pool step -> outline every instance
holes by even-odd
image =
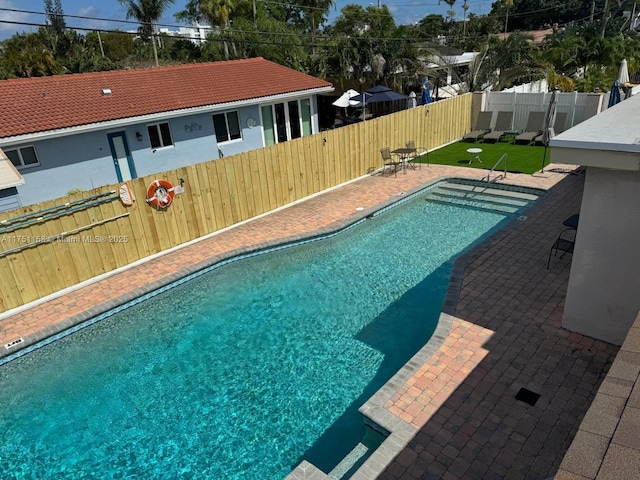
[[[438,199],[434,198],[428,198],[427,201],[440,204],[449,205],[455,205],[463,207],[467,207],[505,214],[515,214],[519,212],[520,208],[518,207],[512,207],[503,205],[497,206],[493,206],[483,203],[452,197],[453,198],[442,198]]]
[[[472,201],[483,202],[493,205],[506,205],[516,207],[521,207],[526,206],[531,202],[526,200],[509,197],[503,197],[490,194],[471,192],[462,192],[453,190],[451,191],[442,191],[437,189],[432,192],[434,198],[458,198],[470,200]]]
[[[503,198],[510,198],[529,202],[537,200],[540,196],[532,193],[496,188],[496,187],[481,185],[473,185],[452,183],[448,183],[438,187],[438,189],[449,191],[467,192],[469,193],[491,195]]]
[[[350,453],[344,457],[344,459],[327,475],[334,480],[340,480],[364,457],[369,453],[369,448],[362,443],[358,443]]]
[[[465,206],[503,213],[516,213],[537,199],[537,195],[530,193],[506,190],[482,185],[482,186],[463,184],[449,183],[444,185],[441,185],[427,194],[427,200],[438,203]]]

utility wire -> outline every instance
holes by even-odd
[[[298,38],[305,40],[311,39],[311,34],[259,31],[252,31],[233,29],[224,30],[225,34],[253,35],[266,36]],[[418,43],[434,41],[430,39],[410,37],[363,37],[352,37],[354,41],[384,41]],[[139,26],[141,22],[128,20],[108,19],[96,17],[63,14],[63,18],[130,24]],[[108,33],[124,33],[138,36],[138,32],[123,31],[116,29],[74,26],[67,26],[69,29],[88,32],[97,31]],[[36,27],[47,27],[47,24],[31,22],[22,22],[14,20],[0,20],[0,24],[7,24]],[[527,12],[513,13],[509,17],[519,17],[562,8],[557,6]],[[46,15],[45,13],[27,10],[0,7],[0,11],[38,15]],[[187,26],[192,29],[203,28],[210,33],[223,32],[216,27],[204,26]],[[154,23],[154,27],[185,28],[183,25]],[[273,3],[288,6],[296,5],[302,8],[303,6],[271,0],[261,0],[265,3]],[[289,44],[285,45],[280,42],[274,43],[262,40],[259,42],[268,45],[279,44],[285,46],[298,46],[298,44]],[[200,38],[187,35],[179,35],[182,39],[195,40],[200,40]],[[486,17],[495,17],[501,18],[505,16],[488,13]],[[324,42],[313,46],[320,47],[332,47]],[[350,37],[332,37],[338,40],[346,40]],[[586,17],[582,19],[573,19],[570,23],[590,18]],[[159,32],[160,35],[171,35],[164,32]],[[575,5],[575,0],[569,3]],[[322,40],[322,36],[315,35]]]

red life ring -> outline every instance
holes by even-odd
[[[156,179],[147,187],[147,196],[146,201],[157,208],[161,209],[166,208],[171,204],[175,194],[174,188],[172,184],[166,180],[162,179]]]

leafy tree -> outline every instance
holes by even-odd
[[[532,42],[532,37],[518,32],[514,32],[502,41],[495,39],[490,44],[490,57],[496,69],[500,70],[500,77],[497,86],[500,90],[514,85],[538,80],[545,77],[546,73],[546,64],[540,56],[540,52]]]
[[[465,25],[463,26],[464,36],[461,32],[461,26],[457,23],[453,25],[451,43],[453,47],[461,49],[465,51],[481,51],[486,44],[488,37],[494,35],[502,29],[498,18],[486,15],[478,16],[474,14],[470,14]]]
[[[304,0],[301,2],[305,10],[304,16],[310,24],[309,29],[312,41],[315,41],[317,28],[320,25],[326,21],[330,7],[334,5],[334,0]]]
[[[86,36],[86,41],[88,45],[96,51],[104,50],[104,55],[113,62],[122,62],[132,54],[134,49],[134,40],[132,35],[118,31],[100,33],[96,32],[89,32]],[[99,47],[102,42],[102,49]]]
[[[66,28],[66,24],[64,19],[64,15],[61,4],[61,0],[55,0],[55,4],[52,0],[44,0],[44,7],[47,21],[55,31],[59,34],[63,32]]]
[[[185,10],[179,12],[174,16],[181,21],[200,21],[205,20],[209,25],[218,27],[221,33],[222,42],[225,60],[229,60],[230,56],[228,44],[230,37],[229,31],[231,26],[231,15],[235,8],[235,4],[234,0],[189,0],[185,6]]]
[[[434,37],[445,34],[447,31],[447,25],[445,19],[441,15],[431,14],[422,18],[418,23],[418,32],[417,32],[420,36],[429,38]]]
[[[470,91],[481,90],[489,87],[493,90],[501,90],[519,84],[538,80],[546,76],[547,65],[541,57],[536,47],[531,43],[532,37],[515,31],[503,41],[495,37],[491,37],[481,53],[471,65],[468,73],[460,80],[466,83]]]
[[[202,54],[200,47],[189,40],[185,39],[177,39],[174,37],[167,37],[165,41],[165,50],[167,53],[170,60],[182,63],[191,63],[200,61]]]
[[[631,32],[625,29],[620,34],[618,29],[608,29],[604,38],[600,37],[602,24],[599,20],[579,25],[574,25],[556,31],[546,39],[542,56],[551,66],[553,73],[558,75],[572,78],[576,89],[582,91],[592,91],[597,87],[600,91],[609,87],[617,76],[620,63],[623,58],[627,59],[632,71],[640,58],[640,40],[635,32]],[[617,18],[611,25],[622,20]]]
[[[413,31],[403,28],[397,28],[392,15],[386,6],[379,8],[370,5],[365,9],[358,5],[350,4],[343,8],[340,15],[331,27],[327,27],[326,32],[329,37],[333,37],[332,48],[318,68],[330,77],[342,78],[346,81],[357,84],[359,88],[379,82],[387,84],[402,84],[406,78],[415,76],[418,69],[417,50],[413,42],[403,36]]]
[[[156,66],[159,66],[157,49],[154,37],[155,24],[161,17],[166,8],[174,2],[174,0],[117,0],[127,8],[127,18],[134,18],[141,23],[140,32],[145,38],[151,38]]]
[[[260,56],[264,58],[300,71],[309,71],[309,55],[304,38],[299,35],[299,31],[289,24],[266,16],[258,16],[255,27],[251,18],[237,18],[234,22],[235,31],[233,36],[238,56],[244,58]]]
[[[64,68],[60,64],[55,58],[54,53],[51,49],[47,48],[46,43],[43,38],[45,33],[41,29],[37,32],[33,33],[17,34],[2,42],[2,55],[0,65],[0,69],[3,78],[18,78],[35,77],[59,74],[64,72]]]

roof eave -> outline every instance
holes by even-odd
[[[335,90],[332,85],[297,91],[268,96],[215,104],[161,112],[107,121],[62,128],[58,129],[0,138],[0,147],[4,146],[43,140],[65,136],[102,130],[109,128],[118,128],[146,122],[150,122],[174,118],[182,116],[219,111],[251,105],[269,103],[284,99],[297,98],[331,92]]]
[[[613,149],[611,145],[584,142],[581,146],[577,146],[572,141],[570,146],[563,144],[566,142],[553,142],[553,139],[550,143],[551,148],[550,157],[552,163],[575,165],[581,165],[587,167],[594,167],[618,170],[635,171],[640,171],[640,151],[636,148],[634,149],[627,145],[623,148]]]
[[[0,183],[0,190],[4,190],[10,188],[19,186],[25,183],[24,179],[20,173],[2,151],[0,149],[0,161],[3,167],[4,168],[8,169],[9,176],[14,176],[13,180],[9,180],[4,183]],[[5,174],[8,172],[4,172]]]

